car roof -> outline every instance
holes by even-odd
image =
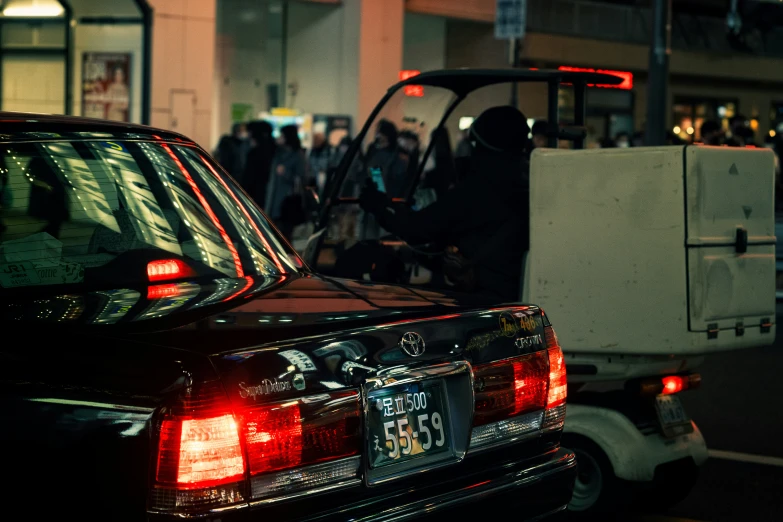
[[[625,80],[618,76],[596,72],[583,72],[537,69],[475,69],[463,68],[429,71],[413,76],[394,85],[390,90],[396,90],[406,85],[432,86],[445,88],[453,91],[459,95],[464,95],[474,90],[487,86],[501,83],[516,82],[547,82],[610,85],[619,85]]]
[[[191,139],[174,132],[138,124],[72,116],[45,114],[0,111],[0,141],[11,141],[41,139],[84,139],[109,137],[119,139],[143,139],[186,142],[193,143]]]

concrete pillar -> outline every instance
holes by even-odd
[[[216,0],[148,0],[154,12],[152,47],[151,125],[182,133],[208,149],[213,142],[212,124],[213,81],[215,64],[215,28]]]
[[[388,87],[399,80],[399,72],[402,68],[403,58],[403,25],[405,9],[404,0],[347,0],[344,4],[346,10],[360,9],[360,24],[358,52],[358,107],[357,111],[359,124],[363,124],[378,101],[385,93]]]

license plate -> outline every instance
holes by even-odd
[[[674,395],[661,395],[656,397],[655,406],[657,414],[660,424],[665,436],[670,437],[692,432],[692,426],[689,418],[678,396]]]
[[[374,468],[424,457],[438,453],[449,451],[451,446],[448,414],[443,394],[443,388],[440,383],[415,383],[403,388],[393,389],[386,393],[375,395],[370,400],[368,424],[370,466]]]

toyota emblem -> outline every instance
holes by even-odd
[[[408,332],[403,335],[399,343],[400,346],[403,351],[410,356],[415,357],[419,356],[425,352],[425,344],[424,340],[420,334],[412,332]]]

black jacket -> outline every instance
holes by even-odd
[[[369,196],[365,193],[362,198],[365,209],[374,214],[383,228],[412,244],[436,243],[442,246],[456,245],[461,254],[476,264],[479,290],[507,301],[518,301],[523,255],[529,247],[529,167],[526,159],[516,157],[489,156],[471,158],[468,172],[464,180],[434,203],[418,212],[402,205],[393,205],[382,195]]]

